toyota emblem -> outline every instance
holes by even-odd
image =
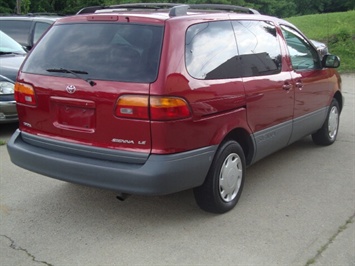
[[[70,94],[72,94],[76,91],[76,87],[73,85],[69,85],[66,87],[66,91]]]

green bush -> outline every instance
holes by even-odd
[[[335,45],[339,43],[345,42],[349,42],[347,41],[351,40],[351,35],[347,29],[341,29],[338,33],[331,36],[330,36],[329,40],[329,44],[331,45]]]

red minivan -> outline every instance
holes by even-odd
[[[15,91],[20,125],[8,144],[8,151],[13,163],[28,170],[65,181],[117,191],[122,198],[129,194],[162,195],[193,188],[197,203],[204,210],[216,213],[226,213],[235,206],[241,194],[247,166],[309,134],[318,145],[330,145],[336,140],[343,101],[340,77],[334,69],[340,65],[339,58],[333,55],[320,56],[312,43],[294,26],[283,20],[258,14],[255,10],[240,7],[219,5],[138,4],[129,4],[107,7],[92,7],[81,10],[77,15],[57,20],[28,56],[18,75]]]

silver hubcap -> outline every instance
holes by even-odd
[[[223,164],[220,172],[219,181],[219,189],[220,195],[224,202],[228,202],[232,201],[237,195],[242,181],[242,176],[243,172],[241,160],[237,153],[231,153],[225,160]]]
[[[328,132],[330,139],[334,139],[335,138],[337,133],[339,120],[339,116],[338,109],[334,106],[333,106],[329,114],[328,127]]]

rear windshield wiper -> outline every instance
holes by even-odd
[[[89,79],[86,79],[80,76],[79,74],[87,75],[88,73],[89,72],[78,70],[72,70],[61,68],[52,68],[45,70],[48,72],[54,72],[65,73],[69,73],[80,79],[81,79],[87,82],[92,86],[96,85],[97,84],[93,81]]]

